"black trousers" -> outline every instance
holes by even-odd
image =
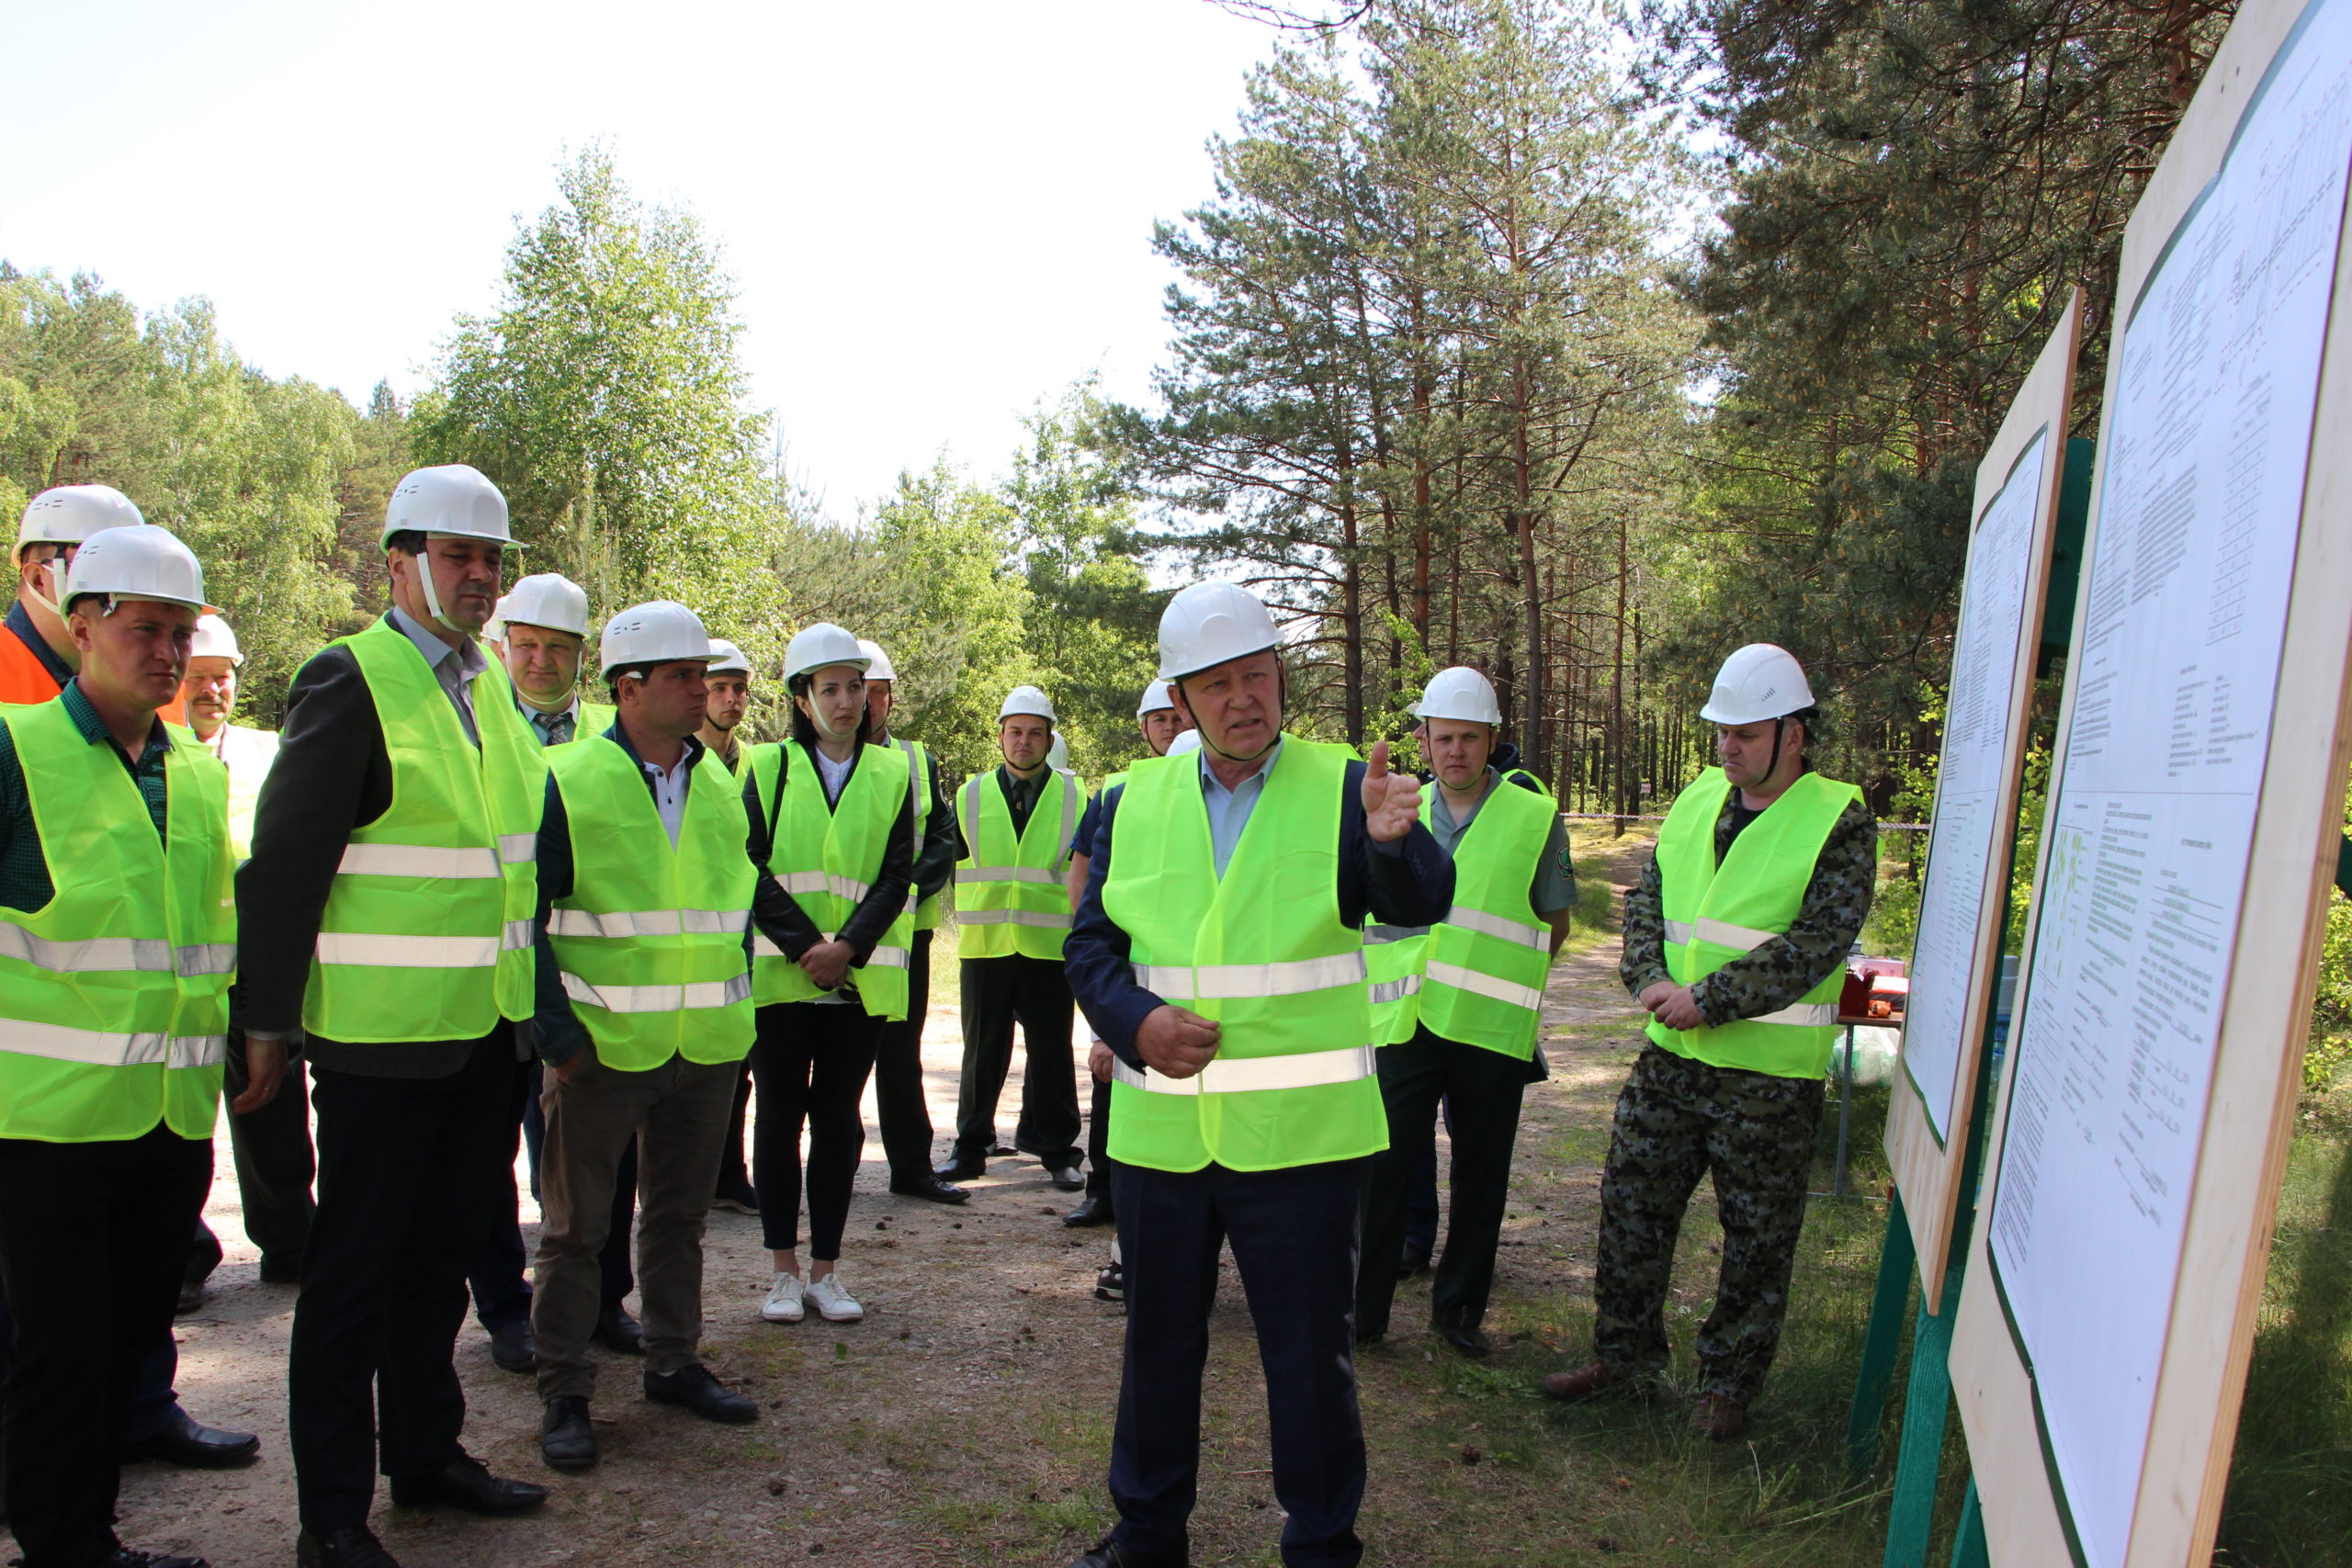
[[[873,1074],[880,1135],[894,1188],[918,1183],[931,1172],[933,1133],[923,1086],[921,1044],[929,997],[933,931],[916,931],[913,936],[910,964],[908,1017],[902,1021],[883,1022]]]
[[[478,1319],[489,1331],[530,1319],[533,1291],[526,1273],[527,1255],[519,1227],[519,1199],[512,1172],[516,1142],[510,1138],[501,1181],[503,1225],[498,1226],[468,1277]],[[629,1245],[636,1197],[637,1154],[634,1144],[624,1151],[616,1180],[607,1240],[600,1255],[603,1307],[620,1306],[635,1286]],[[516,1065],[514,1125],[516,1134],[527,1147],[531,1190],[536,1202],[539,1197],[539,1165],[546,1127],[540,1103],[544,1069],[537,1060]]]
[[[715,1193],[740,1192],[752,1188],[744,1145],[748,1110],[752,1093],[753,1082],[748,1055],[741,1064],[715,1187]]]
[[[6,1393],[4,1486],[27,1568],[77,1568],[117,1546],[112,1528],[124,1431],[141,1367],[168,1337],[191,1232],[211,1179],[211,1142],[181,1138],[161,1124],[140,1139],[76,1144],[0,1139],[0,1276],[16,1327]]]
[[[1090,1072],[1087,1076],[1091,1087],[1087,1144],[1089,1165],[1086,1179],[1086,1191],[1091,1196],[1110,1199],[1112,1188],[1111,1174],[1113,1167],[1107,1153],[1107,1145],[1112,1099],[1111,1083],[1094,1078]]]
[[[772,1251],[797,1249],[802,1187],[801,1134],[804,1121],[809,1133],[806,1171],[811,1259],[837,1261],[865,1135],[860,1106],[866,1079],[872,1069],[882,1022],[857,1005],[812,1002],[771,1005],[758,1010],[756,1039],[752,1056],[761,1108],[754,1145],[754,1177],[765,1244]]]
[[[1490,1300],[1501,1223],[1506,1210],[1511,1158],[1529,1068],[1526,1061],[1481,1047],[1442,1039],[1420,1028],[1409,1042],[1382,1047],[1378,1054],[1381,1088],[1389,1124],[1391,1147],[1374,1157],[1363,1235],[1364,1259],[1356,1297],[1357,1330],[1366,1336],[1386,1332],[1396,1280],[1396,1264],[1406,1234],[1408,1190],[1419,1148],[1430,1145],[1441,1100],[1448,1106],[1452,1145],[1451,1207],[1444,1248],[1435,1269],[1431,1308],[1433,1327],[1478,1327]]]
[[[253,1113],[225,1115],[240,1192],[245,1233],[261,1253],[260,1265],[265,1275],[299,1276],[315,1213],[312,1187],[316,1168],[307,1107],[297,1080]],[[232,1102],[251,1084],[243,1033],[240,1030],[230,1034],[225,1066],[225,1101]]]
[[[1363,1551],[1353,1529],[1367,1473],[1351,1351],[1358,1226],[1368,1162],[1352,1160],[1245,1173],[1213,1165],[1193,1173],[1173,1173],[1122,1163],[1112,1179],[1128,1304],[1123,1371],[1109,1486],[1121,1518],[1114,1538],[1147,1553],[1182,1546],[1197,1492],[1202,1381],[1221,1247],[1229,1240],[1255,1325],[1267,1392],[1275,1499],[1287,1516],[1281,1541],[1288,1568],[1354,1568]]]
[[[1012,1146],[1039,1157],[1050,1169],[1078,1165],[1080,1125],[1072,1055],[1073,1002],[1061,962],[1017,955],[961,961],[961,1006],[965,1037],[956,1144],[956,1155],[985,1157],[996,1145],[995,1114],[1010,1064],[1016,1017],[1027,1049],[1022,1102]]]
[[[397,1477],[435,1471],[458,1456],[466,1404],[452,1355],[467,1305],[467,1275],[512,1207],[513,1100],[517,1076],[513,1025],[503,1022],[475,1042],[463,1066],[444,1078],[373,1077],[312,1066],[319,1156],[318,1207],[289,1347],[289,1434],[301,1524],[318,1534],[366,1524],[377,1471]]]

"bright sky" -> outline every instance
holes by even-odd
[[[944,447],[984,475],[999,471],[1019,438],[1018,415],[1094,368],[1113,394],[1139,400],[1165,338],[1159,299],[1170,273],[1148,249],[1150,228],[1212,194],[1204,141],[1232,126],[1249,65],[1271,52],[1278,34],[1200,0],[910,0],[888,6],[764,0],[664,6],[414,0],[394,6],[223,0],[58,5],[17,0],[6,9],[14,154],[0,161],[0,254],[21,269],[95,270],[144,308],[206,295],[242,356],[275,376],[305,375],[360,400],[380,377],[413,393],[456,313],[490,309],[514,221],[548,205],[562,150],[602,140],[640,197],[690,206],[718,242],[741,288],[754,405],[776,410],[797,468],[842,517]]]

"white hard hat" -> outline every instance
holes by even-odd
[[[723,639],[713,638],[710,642],[712,656],[707,673],[715,674],[725,672],[741,673],[748,677],[750,671],[748,660],[733,642]]]
[[[712,657],[712,644],[700,619],[689,608],[672,601],[652,601],[616,613],[605,623],[600,642],[600,673],[608,676],[616,668],[684,660],[707,660]]]
[[[1161,679],[1173,681],[1227,661],[1278,647],[1281,637],[1272,617],[1257,596],[1235,583],[1215,581],[1194,584],[1177,592],[1162,614],[1159,632]]]
[[[520,624],[564,632],[584,638],[589,633],[588,598],[585,590],[560,574],[547,571],[520,578],[499,602],[494,617],[503,627]]]
[[[1173,709],[1175,705],[1169,684],[1165,680],[1154,679],[1146,689],[1138,704],[1136,717],[1141,719],[1152,712]]]
[[[871,658],[857,639],[844,628],[831,623],[818,622],[797,633],[786,647],[784,674],[787,682],[812,671],[834,665],[848,665],[863,672],[868,670]]]
[[[1056,716],[1051,702],[1041,689],[1034,685],[1023,684],[1014,687],[1003,700],[1000,708],[1000,720],[1015,716],[1040,716],[1052,723]]]
[[[106,529],[84,541],[67,572],[61,604],[70,605],[76,596],[93,594],[183,604],[201,613],[209,608],[205,600],[201,568],[193,553],[169,531],[158,525],[141,524]]]
[[[233,665],[242,665],[244,659],[232,629],[220,615],[208,613],[200,615],[195,626],[190,658],[221,657],[230,660]]]
[[[394,533],[408,531],[511,542],[507,502],[495,485],[480,471],[465,464],[426,467],[410,472],[399,483],[389,501],[379,543],[388,546]]]
[[[1715,680],[1710,700],[1701,710],[1702,719],[1724,725],[1739,725],[1780,718],[1815,705],[1815,699],[1801,664],[1785,649],[1769,643],[1756,643],[1738,649],[1725,660]]]
[[[1166,755],[1174,756],[1194,752],[1201,749],[1202,739],[1199,729],[1187,729],[1179,734],[1170,744]]]
[[[876,643],[869,639],[857,638],[857,647],[870,660],[865,671],[868,681],[896,681],[895,672],[887,652]]]
[[[1046,760],[1048,766],[1057,771],[1070,772],[1070,762],[1065,737],[1057,731],[1048,750]]]
[[[40,543],[78,544],[105,528],[141,525],[145,521],[139,508],[119,491],[100,483],[53,487],[33,497],[21,517],[16,546],[20,556],[26,546]]]
[[[1411,714],[1423,720],[1447,719],[1498,725],[1503,721],[1492,684],[1479,671],[1467,667],[1451,667],[1437,672],[1428,684],[1421,699],[1411,706]]]

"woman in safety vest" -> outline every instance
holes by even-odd
[[[1702,1386],[1697,1428],[1713,1440],[1738,1437],[1777,1347],[1803,1216],[1845,960],[1870,908],[1875,880],[1876,825],[1855,787],[1812,773],[1804,751],[1818,721],[1813,695],[1798,660],[1773,644],[1752,644],[1727,659],[1701,716],[1717,725],[1720,768],[1706,770],[1675,799],[1640,886],[1627,897],[1622,979],[1651,1015],[1648,1041],[1616,1103],[1596,1260],[1595,1360],[1545,1380],[1552,1395],[1572,1400],[1654,1376],[1668,1359],[1663,1308],[1680,1219],[1701,1175],[1712,1174],[1724,1237],[1715,1305],[1697,1335]]]
[[[792,739],[753,747],[744,797],[752,820],[752,852],[793,903],[794,939],[780,948],[763,934],[754,938],[753,996],[759,1011],[752,1061],[759,1099],[753,1172],[761,1217],[775,1273],[761,1315],[769,1322],[799,1322],[810,1303],[830,1322],[857,1322],[865,1312],[835,1273],[851,1192],[865,1140],[859,1107],[886,1021],[905,1018],[912,925],[913,807],[907,753],[869,744],[864,674],[870,660],[846,629],[820,622],[797,634],[786,649],[786,677],[794,705]],[[810,1260],[804,1277],[798,1254],[804,1120],[810,1130],[807,1167]]]

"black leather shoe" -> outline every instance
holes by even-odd
[[[984,1156],[958,1151],[948,1160],[935,1167],[933,1172],[935,1179],[947,1183],[974,1179],[986,1173],[986,1159]]]
[[[890,1183],[888,1190],[894,1194],[949,1204],[962,1204],[970,1197],[968,1190],[954,1185],[938,1175],[926,1170],[921,1177]]]
[[[440,1470],[418,1475],[392,1478],[390,1483],[390,1498],[394,1505],[407,1507],[446,1503],[480,1515],[494,1517],[524,1513],[539,1507],[548,1496],[548,1489],[537,1484],[493,1476],[480,1461],[463,1453]]]
[[[1090,1194],[1062,1218],[1065,1225],[1074,1228],[1094,1227],[1113,1223],[1114,1215],[1109,1196],[1102,1194]]]
[[[1147,1551],[1107,1538],[1073,1562],[1069,1568],[1189,1568],[1188,1548],[1182,1546],[1154,1551]]]
[[[760,1211],[756,1189],[747,1180],[727,1179],[720,1183],[714,1197],[712,1207],[757,1217]]]
[[[1053,1168],[1048,1172],[1054,1186],[1058,1190],[1066,1191],[1081,1191],[1085,1185],[1085,1179],[1080,1166],[1071,1165]]]
[[[1491,1353],[1493,1346],[1481,1328],[1457,1325],[1435,1325],[1434,1330],[1445,1344],[1462,1355],[1472,1357],[1484,1357]]]
[[[563,1470],[586,1468],[596,1463],[599,1456],[586,1397],[563,1395],[548,1399],[543,1411],[540,1445],[543,1461],[551,1467]]]
[[[188,1555],[164,1555],[119,1545],[110,1552],[93,1561],[92,1568],[209,1568],[206,1559]]]
[[[592,1340],[619,1353],[635,1356],[646,1353],[641,1325],[622,1306],[616,1304],[602,1308],[591,1336]]]
[[[272,1284],[300,1285],[303,1258],[300,1253],[288,1257],[266,1256],[262,1258],[259,1268],[259,1278],[262,1282]]]
[[[126,1463],[154,1460],[186,1468],[215,1469],[231,1468],[249,1463],[257,1457],[260,1445],[257,1434],[212,1428],[199,1423],[176,1405],[164,1425],[153,1434],[125,1448],[120,1460]]]
[[[359,1526],[333,1531],[322,1537],[305,1529],[298,1537],[298,1568],[400,1568],[398,1563],[368,1529]]]
[[[727,1390],[703,1365],[694,1364],[669,1374],[646,1373],[643,1386],[649,1400],[682,1405],[706,1420],[726,1424],[748,1424],[759,1418],[755,1402]]]
[[[492,1360],[502,1371],[516,1373],[529,1373],[536,1370],[535,1338],[529,1322],[525,1318],[490,1330],[491,1350]]]
[[[1397,1278],[1400,1281],[1409,1280],[1429,1269],[1431,1259],[1431,1253],[1428,1249],[1408,1248],[1400,1258]]]
[[[187,1315],[199,1310],[208,1293],[206,1280],[199,1278],[183,1280],[179,1288],[174,1309],[175,1316]]]
[[[1012,1157],[1023,1152],[1017,1145],[996,1143],[989,1152],[989,1157]]]

